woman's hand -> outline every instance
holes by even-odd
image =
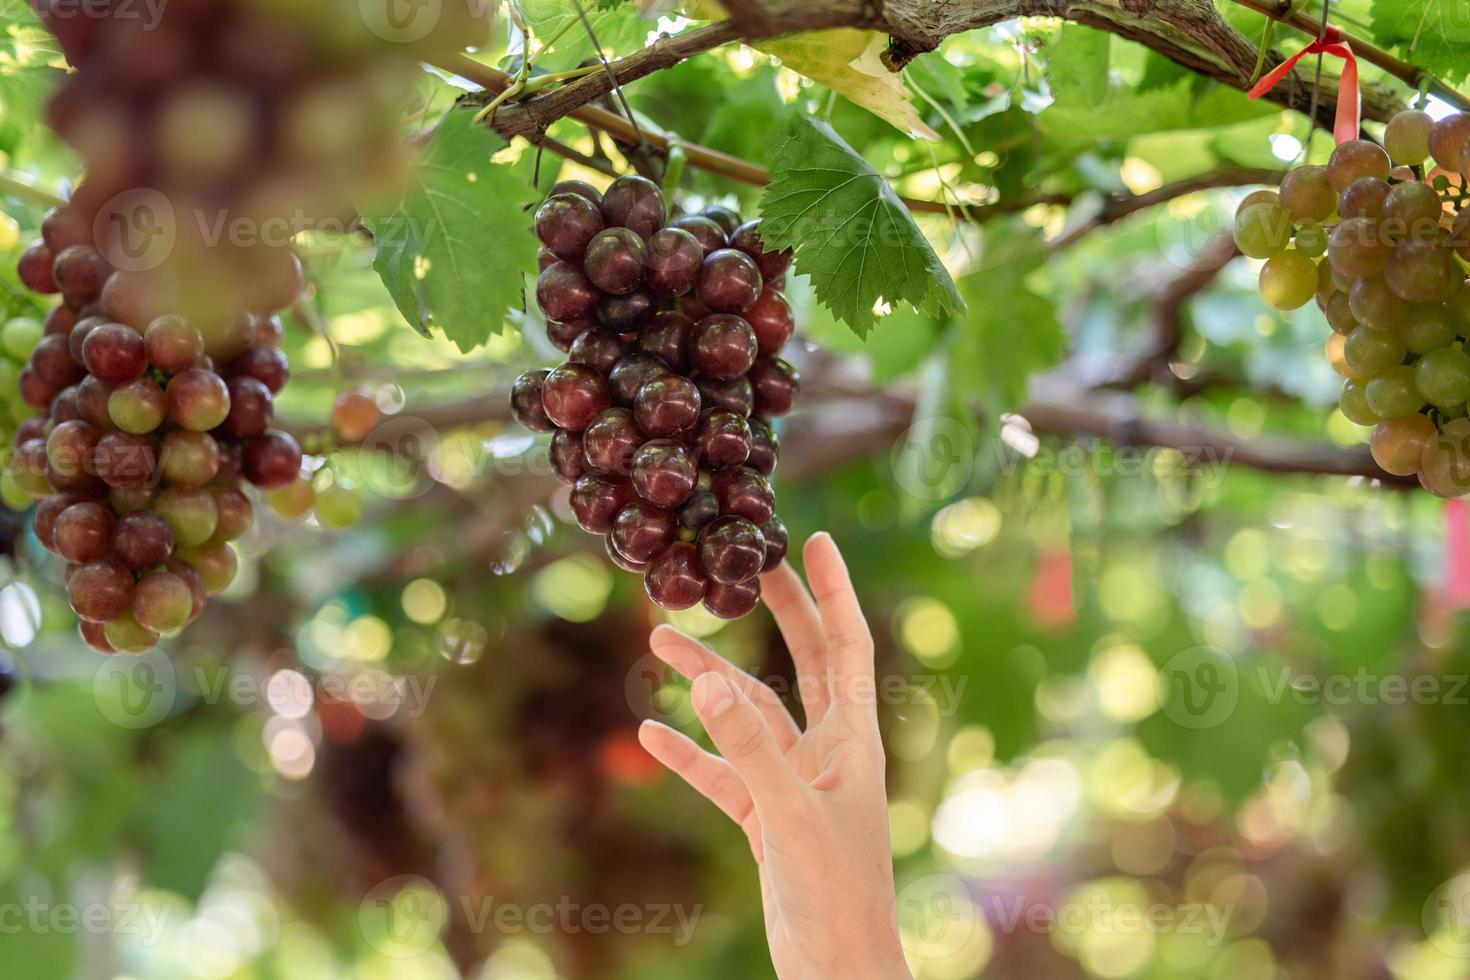
[[[895,895],[885,787],[885,761],[877,723],[873,642],[840,553],[829,534],[814,535],[803,552],[811,593],[788,564],[763,577],[763,595],[792,653],[808,724],[802,732],[771,688],[670,626],[659,626],[651,636],[653,654],[693,682],[693,705],[722,756],[711,755],[683,734],[657,722],[644,721],[639,740],[649,752],[727,814],[745,831],[759,869],[767,935],[775,968],[781,980],[893,980],[909,977],[895,923]]]

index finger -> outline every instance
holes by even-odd
[[[820,616],[827,643],[834,700],[839,702],[851,700],[859,693],[870,693],[874,680],[874,642],[854,589],[846,564],[831,536],[824,532],[813,536],[804,549],[806,573]]]
[[[762,598],[771,612],[785,641],[797,671],[798,687],[809,727],[825,714],[830,703],[830,686],[825,638],[819,613],[806,587],[789,564],[784,562],[762,578]]]

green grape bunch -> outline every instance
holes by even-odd
[[[34,350],[45,334],[48,322],[44,310],[26,293],[8,280],[0,281],[0,343],[0,446],[10,446],[19,427],[39,413],[21,397],[18,386],[21,373],[30,361]],[[17,481],[8,466],[0,467],[0,504],[13,511],[26,510],[34,501]],[[0,213],[0,258],[0,267],[13,267],[20,236],[18,223],[8,214]]]
[[[1344,416],[1356,424],[1375,427],[1370,446],[1375,461],[1391,475],[1416,476],[1424,488],[1445,498],[1470,493],[1470,353],[1465,350],[1470,333],[1470,208],[1466,207],[1466,177],[1470,175],[1470,112],[1437,120],[1422,110],[1397,113],[1388,123],[1383,144],[1360,138],[1337,145],[1326,166],[1306,165],[1287,172],[1278,190],[1259,190],[1245,197],[1235,214],[1234,235],[1242,254],[1262,261],[1259,293],[1274,309],[1295,310],[1315,300],[1333,331],[1323,349],[1332,368],[1344,378],[1338,403]]]

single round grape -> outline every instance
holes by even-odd
[[[684,215],[670,222],[670,226],[688,232],[699,242],[703,255],[707,256],[717,250],[728,247],[728,235],[724,228],[706,215]]]
[[[1446,423],[1441,431],[1430,436],[1425,442],[1419,470],[1420,482],[1425,488],[1442,497],[1458,497],[1470,492],[1470,420],[1459,418]]]
[[[608,377],[613,403],[620,406],[631,407],[638,393],[645,384],[659,377],[670,373],[668,364],[658,357],[646,353],[636,352],[623,357],[613,368]]]
[[[614,546],[610,535],[603,537],[606,553],[611,561],[621,569],[635,574],[644,575],[649,569],[652,562],[632,562],[620,554]]]
[[[740,619],[754,611],[760,600],[761,590],[759,578],[735,585],[725,585],[711,582],[703,602],[704,608],[718,618],[728,620]]]
[[[268,491],[288,484],[299,475],[302,457],[301,449],[294,438],[286,433],[270,430],[265,433],[245,439],[242,452],[242,469],[244,477],[258,487]]]
[[[745,417],[724,409],[712,409],[702,414],[695,432],[695,447],[701,465],[714,469],[720,469],[745,465],[751,454],[753,443],[752,427]]]
[[[23,489],[34,498],[44,496],[51,491],[46,479],[47,460],[46,439],[34,438],[19,444],[9,469]]]
[[[647,382],[639,389],[634,401],[634,417],[639,428],[650,436],[657,438],[674,437],[694,427],[698,420],[702,405],[700,391],[694,383],[679,375],[663,374]]]
[[[1430,114],[1421,110],[1405,110],[1395,114],[1387,124],[1384,141],[1385,148],[1394,162],[1408,166],[1417,166],[1428,158],[1430,152],[1429,137],[1435,121]]]
[[[602,202],[603,216],[608,226],[619,226],[630,230],[642,238],[648,238],[663,225],[666,211],[665,199],[659,187],[651,181],[640,176],[630,175],[616,178],[603,195]]]
[[[1392,253],[1392,245],[1382,233],[1379,222],[1369,218],[1352,218],[1341,221],[1329,239],[1329,259],[1336,271],[1351,277],[1366,277],[1376,275],[1384,269]]]
[[[204,341],[198,330],[183,317],[175,315],[167,315],[158,318],[149,324],[143,335],[146,356],[149,363],[165,373],[172,374],[187,370],[204,354]]]
[[[1297,228],[1294,238],[1295,250],[1300,254],[1310,259],[1316,259],[1325,254],[1328,246],[1329,233],[1320,223],[1309,221],[1302,224]]]
[[[584,274],[581,268],[566,262],[559,262],[541,273],[537,283],[536,295],[539,308],[549,320],[561,322],[579,321],[594,315],[601,293]]]
[[[1460,350],[1447,347],[1427,352],[1415,365],[1415,385],[1428,402],[1442,409],[1447,409],[1460,404],[1470,398],[1470,357]]]
[[[622,334],[639,332],[658,311],[659,301],[657,295],[646,287],[642,287],[623,295],[605,294],[600,300],[598,306],[598,318],[605,327]]]
[[[29,406],[39,411],[46,411],[60,390],[48,384],[37,375],[33,368],[28,367],[19,374],[18,389],[22,399]]]
[[[196,569],[203,581],[208,595],[216,595],[228,587],[235,577],[238,567],[238,559],[233,549],[226,543],[211,543],[183,550],[179,556],[182,561]]]
[[[1307,165],[1288,171],[1282,181],[1279,194],[1281,206],[1298,222],[1309,221],[1321,222],[1331,216],[1336,209],[1337,193],[1327,176],[1326,167]]]
[[[80,566],[71,575],[67,585],[68,598],[73,609],[80,619],[101,624],[109,622],[127,613],[131,606],[135,587],[132,573],[120,562],[114,559],[103,559]]]
[[[646,258],[646,279],[649,286],[659,293],[671,296],[682,296],[694,289],[699,279],[706,253],[693,234],[677,227],[668,227],[657,232],[649,239]]]
[[[103,435],[97,445],[94,456],[96,473],[107,486],[115,488],[142,488],[154,482],[156,461],[154,448],[145,436],[113,430]]]
[[[212,540],[216,542],[235,540],[245,534],[253,524],[254,510],[249,498],[239,489],[227,487],[220,487],[210,491],[216,505],[217,519],[216,529]]]
[[[787,555],[789,546],[789,533],[785,524],[778,517],[774,517],[762,527],[761,532],[766,544],[766,559],[761,570],[762,574],[768,573],[780,565]]]
[[[1427,237],[1438,233],[1443,219],[1443,207],[1437,192],[1427,184],[1417,181],[1408,181],[1393,186],[1385,199],[1383,207],[1383,223],[1392,238]]]
[[[130,611],[103,625],[103,634],[106,641],[114,650],[124,653],[139,654],[148,652],[158,643],[159,636],[139,623]]]
[[[168,524],[178,547],[182,548],[203,544],[214,535],[218,520],[218,512],[213,498],[207,491],[197,488],[173,486],[160,491],[154,500],[154,509]]]
[[[568,361],[587,365],[601,374],[607,374],[612,368],[627,352],[627,346],[618,334],[606,328],[598,327],[583,332],[573,343],[569,352]]]
[[[570,179],[559,181],[551,188],[548,196],[554,196],[562,194],[574,194],[583,197],[594,205],[600,206],[602,201],[602,194],[590,184],[583,181]]]
[[[81,318],[78,312],[65,305],[55,307],[47,313],[43,325],[44,334],[48,336],[60,335],[67,338]]]
[[[1438,434],[1433,423],[1423,415],[1416,414],[1382,422],[1375,429],[1370,445],[1373,458],[1385,471],[1398,476],[1410,476],[1419,470],[1426,445],[1437,439]]]
[[[1367,380],[1366,392],[1369,407],[1384,420],[1403,418],[1417,413],[1423,406],[1425,399],[1417,387],[1414,367],[1410,365],[1396,365]]]
[[[17,447],[33,439],[40,439],[44,441],[48,433],[46,417],[39,415],[33,415],[19,424],[16,431],[14,442]]]
[[[694,490],[698,480],[698,469],[694,458],[682,444],[672,440],[664,439],[648,441],[633,454],[631,476],[635,492],[645,501],[658,507],[674,508],[683,504]]]
[[[634,455],[648,438],[635,422],[633,412],[625,408],[611,408],[601,413],[582,434],[581,449],[588,465],[601,474],[627,477],[632,472]]]
[[[563,352],[569,352],[572,344],[578,336],[587,330],[599,325],[595,315],[586,318],[566,323],[548,320],[546,326],[547,339],[559,350]]]
[[[794,407],[800,392],[800,375],[792,365],[779,358],[762,358],[752,367],[747,376],[754,393],[754,413],[766,418],[778,417],[789,413]]]
[[[84,564],[106,558],[111,554],[114,519],[109,509],[101,504],[85,501],[72,504],[56,518],[53,534],[56,551],[69,562]]]
[[[1341,218],[1370,218],[1376,220],[1383,218],[1384,208],[1392,186],[1385,180],[1378,177],[1365,177],[1352,182],[1339,196],[1338,210]]]
[[[744,376],[727,380],[719,380],[708,378],[701,378],[697,384],[704,407],[721,407],[745,416],[752,414],[755,399],[751,381]]]
[[[195,567],[182,559],[176,557],[170,559],[165,565],[166,570],[182,579],[189,587],[192,600],[190,623],[199,617],[205,607],[209,593],[202,575]]]
[[[0,345],[8,356],[17,361],[24,361],[29,358],[32,352],[44,335],[44,325],[33,318],[24,316],[10,318],[0,330]]]
[[[560,481],[569,486],[574,485],[580,478],[588,473],[590,468],[583,447],[585,433],[581,434],[559,429],[553,435],[549,449],[549,458],[554,472]],[[598,423],[594,420],[593,426],[589,426],[589,430]]]
[[[1339,407],[1345,417],[1357,424],[1367,426],[1377,425],[1381,420],[1367,403],[1365,385],[1361,380],[1345,379],[1341,388],[1339,396]]]
[[[81,416],[77,401],[77,386],[69,386],[59,392],[53,400],[51,407],[51,421],[55,424],[73,420],[81,420]]]
[[[1353,181],[1366,177],[1388,178],[1391,170],[1391,162],[1388,155],[1381,147],[1369,140],[1355,139],[1340,144],[1334,149],[1326,169],[1326,175],[1334,190],[1341,194]]]
[[[588,280],[600,291],[617,295],[630,293],[643,285],[647,250],[644,240],[636,232],[624,227],[610,227],[596,235],[588,245],[582,264]]]
[[[698,539],[698,553],[701,565],[711,580],[720,584],[733,585],[750,580],[760,573],[766,559],[766,543],[758,525],[741,517],[723,516],[706,526],[700,533]]]
[[[743,222],[739,214],[730,208],[720,205],[712,205],[699,212],[701,216],[709,219],[718,225],[727,236],[733,235]]]
[[[90,649],[95,652],[107,655],[111,655],[118,652],[105,637],[105,624],[93,623],[82,620],[78,620],[78,633]]]
[[[189,620],[192,611],[193,599],[188,585],[181,578],[167,571],[157,571],[143,576],[136,585],[132,607],[133,617],[140,626],[152,632],[161,634],[173,632],[183,628]]]
[[[219,470],[220,452],[218,444],[212,436],[207,433],[184,430],[173,430],[162,439],[158,453],[159,469],[164,480],[172,486],[201,487],[215,478]]]
[[[59,553],[55,535],[56,524],[61,514],[77,503],[84,502],[88,499],[76,493],[48,493],[37,505],[33,519],[33,529],[38,541],[45,549],[54,553]]]
[[[753,417],[748,420],[752,436],[750,456],[746,464],[765,477],[770,477],[777,467],[779,456],[779,439],[775,431],[768,421],[760,418]]]
[[[608,384],[600,373],[585,365],[568,363],[553,370],[545,379],[542,389],[542,401],[547,417],[558,427],[580,432],[594,419],[611,405],[611,395]]]
[[[288,520],[296,520],[305,516],[314,506],[316,494],[310,480],[298,477],[266,493],[267,504],[279,515]]]
[[[1439,166],[1450,172],[1456,172],[1459,166],[1464,146],[1470,141],[1470,113],[1453,113],[1435,122],[1431,128],[1428,139],[1430,154]]]
[[[1443,305],[1436,303],[1422,303],[1411,307],[1398,328],[1399,335],[1411,353],[1426,354],[1438,348],[1446,347],[1456,336],[1457,328],[1451,313]]]
[[[637,342],[639,351],[658,357],[674,371],[684,373],[689,369],[688,344],[694,324],[689,318],[678,312],[663,312],[658,314],[640,331]]]
[[[550,432],[555,430],[556,426],[547,415],[542,400],[544,384],[551,372],[547,369],[535,369],[522,373],[513,384],[510,400],[513,415],[521,425],[535,432]]]
[[[83,345],[83,359],[87,371],[106,381],[119,382],[131,380],[139,376],[147,366],[146,350],[142,336],[132,328],[118,323],[108,323],[90,331]]]
[[[570,498],[571,508],[580,527],[589,533],[604,534],[612,531],[616,517],[633,499],[633,491],[627,481],[596,476],[585,476],[573,486]]]
[[[1317,267],[1312,260],[1297,250],[1286,250],[1266,260],[1261,270],[1259,281],[1259,291],[1268,304],[1279,310],[1295,310],[1307,304],[1315,295],[1318,279]]]
[[[246,437],[260,434],[270,426],[274,418],[273,398],[268,388],[254,377],[238,376],[227,380],[226,384],[230,405],[229,412],[219,428],[226,434],[237,437]]]
[[[77,405],[82,418],[98,428],[109,428],[114,426],[110,412],[110,397],[116,386],[89,374],[79,383],[77,391]]]
[[[112,423],[124,432],[142,435],[155,431],[163,422],[167,413],[167,401],[163,390],[151,378],[141,377],[120,385],[112,391],[107,402],[108,415]]]
[[[114,528],[112,546],[117,558],[130,568],[139,571],[160,566],[167,562],[174,550],[174,540],[172,530],[163,518],[151,510],[138,510],[119,517]]]
[[[764,525],[774,515],[775,496],[767,479],[752,468],[745,466],[722,470],[715,473],[711,485],[711,490],[719,501],[722,514],[746,518],[758,527]]]
[[[756,263],[744,253],[734,249],[723,249],[711,254],[704,260],[697,289],[697,299],[714,313],[741,314],[756,303],[765,285]]]
[[[680,527],[690,531],[698,532],[719,517],[719,503],[712,493],[705,490],[696,490],[679,509],[676,515]]]
[[[361,496],[355,491],[339,484],[335,484],[316,494],[315,513],[318,521],[323,527],[334,530],[344,530],[356,524],[361,520],[364,510],[364,502]]]
[[[708,584],[694,546],[684,542],[676,542],[651,562],[645,578],[645,588],[650,599],[662,608],[670,610],[688,609],[699,603],[704,597]]]
[[[1407,351],[1406,346],[1396,332],[1361,326],[1347,335],[1344,354],[1348,365],[1357,373],[1368,376],[1376,375],[1402,362]]]
[[[151,508],[157,489],[153,487],[112,487],[107,494],[107,499],[114,512],[120,516]]]
[[[610,532],[612,544],[621,555],[635,563],[650,562],[671,545],[677,538],[677,524],[671,511],[640,501],[635,500],[619,511]]]
[[[29,246],[21,255],[17,267],[19,279],[31,291],[42,294],[53,294],[60,291],[53,274],[54,263],[52,254],[43,241],[37,241]]]
[[[764,280],[774,280],[784,275],[790,267],[794,253],[789,249],[777,252],[766,250],[760,235],[763,220],[755,219],[739,226],[730,238],[731,247],[748,255],[756,264]]]
[[[254,316],[255,330],[253,341],[254,346],[279,348],[284,341],[284,327],[279,316],[271,314],[258,313]]]
[[[1400,326],[1409,315],[1412,305],[1392,290],[1383,276],[1378,275],[1355,280],[1348,293],[1352,315],[1361,324],[1381,330],[1392,330]]]
[[[1349,296],[1341,292],[1336,292],[1323,309],[1325,317],[1332,329],[1336,332],[1344,335],[1349,333],[1359,325],[1359,321],[1353,316]]]
[[[207,431],[218,427],[229,414],[230,402],[228,389],[224,381],[215,373],[199,368],[192,368],[171,377],[165,390],[170,420],[180,427],[196,431]]]
[[[715,314],[705,318],[696,325],[690,337],[689,354],[691,364],[702,376],[717,380],[728,380],[746,374],[755,362],[759,342],[749,323],[741,317],[730,314]]]
[[[69,350],[67,338],[55,335],[43,337],[31,354],[30,363],[31,369],[49,386],[59,390],[79,382],[85,374],[82,368],[72,360]]]
[[[381,420],[381,413],[372,390],[363,386],[355,386],[340,393],[334,401],[330,418],[339,438],[348,443],[360,443],[371,434]],[[235,398],[232,390],[232,403]]]
[[[272,395],[279,394],[289,379],[290,372],[289,363],[285,354],[277,348],[269,345],[256,345],[247,349],[232,361],[229,374],[252,377],[264,384]]]
[[[41,226],[42,240],[53,254],[59,255],[68,246],[88,243],[92,238],[92,221],[81,206],[66,204],[50,209],[44,217]]]
[[[104,285],[100,303],[103,312],[113,321],[133,327],[139,331],[144,330],[153,320],[178,308],[179,283],[171,270],[166,267],[142,272],[118,271],[112,274]]]
[[[91,471],[95,451],[103,433],[85,421],[73,420],[58,424],[51,432],[47,440],[47,457],[49,465],[63,474],[72,475]]]
[[[1418,239],[1408,239],[1395,246],[1384,268],[1384,278],[1391,289],[1402,298],[1410,302],[1426,302],[1439,298],[1455,282],[1458,271],[1450,251],[1437,241]]]
[[[599,206],[577,194],[554,194],[546,199],[538,209],[534,219],[535,232],[540,241],[559,257],[574,261],[582,257],[593,237],[606,228]]]
[[[56,256],[53,268],[53,276],[68,305],[78,308],[97,299],[106,280],[112,271],[111,265],[94,246],[87,244],[77,244],[66,248]]]
[[[763,355],[777,355],[792,337],[794,330],[794,316],[790,305],[783,295],[768,285],[755,304],[743,315],[757,336],[759,353]]]
[[[1266,259],[1285,250],[1290,243],[1292,232],[1291,218],[1285,209],[1274,203],[1257,202],[1244,205],[1237,211],[1234,221],[1234,239],[1243,254],[1251,258]]]

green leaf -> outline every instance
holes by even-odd
[[[900,74],[891,71],[880,61],[887,44],[886,36],[876,32],[842,28],[803,34],[762,42],[753,46],[781,60],[785,66],[830,88],[888,122],[905,135],[938,141],[939,135],[920,117]]]
[[[1470,76],[1470,59],[1466,58],[1465,44],[1470,44],[1470,0],[1420,0],[1414,3],[1403,0],[1374,0],[1371,12],[1374,37],[1382,46],[1399,49],[1406,59],[1453,83]]]
[[[520,270],[534,267],[537,248],[524,207],[536,199],[530,176],[535,152],[525,152],[514,165],[490,159],[507,143],[484,125],[475,125],[472,110],[456,108],[445,116],[430,141],[407,195],[391,210],[364,213],[364,221],[378,244],[374,266],[405,318],[425,335],[436,326],[465,353],[506,328],[505,310],[522,302]]]
[[[1111,38],[1107,33],[1074,25],[1063,25],[1056,41],[1047,48],[1047,80],[1053,95],[1058,102],[1081,107],[1095,107],[1103,104],[1109,89],[1109,65]]]
[[[608,59],[632,53],[644,47],[654,23],[643,19],[636,5],[624,3],[600,3],[596,7],[588,6],[587,19],[598,42],[595,47],[585,25],[574,23],[580,19],[575,6],[565,0],[523,0],[521,10],[538,44],[544,44],[565,26],[567,31],[535,61],[537,67],[550,73],[574,69],[585,59],[596,57],[598,47]]]
[[[1016,409],[1024,398],[1029,375],[1057,364],[1065,350],[1065,338],[1050,294],[1034,290],[1026,281],[1042,272],[1047,248],[1033,229],[1011,224],[988,228],[980,266],[960,281],[961,291],[971,308],[960,327],[951,362],[952,380],[958,390],[977,393],[993,414]]]
[[[811,277],[818,300],[860,336],[866,336],[878,319],[873,309],[881,300],[896,308],[901,301],[935,315],[960,311],[965,305],[943,264],[887,181],[822,121],[798,114],[771,140],[767,156],[772,162],[771,181],[762,198],[762,237],[768,248],[795,248],[799,270]]]

